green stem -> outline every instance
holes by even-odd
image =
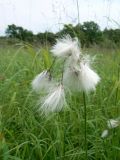
[[[63,77],[65,64],[65,59],[63,62],[62,72],[60,73],[62,73],[61,78],[61,84],[63,84]]]
[[[85,126],[84,131],[85,145],[85,160],[89,159],[88,158],[87,149],[87,117],[86,104],[86,99],[85,92],[83,92],[83,96],[84,106],[84,126],[85,124],[84,128]]]
[[[55,64],[56,58],[54,58],[52,63],[48,70],[48,72],[50,72],[54,64]]]

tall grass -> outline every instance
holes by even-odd
[[[61,112],[53,114],[46,118],[41,116],[37,111],[37,101],[39,97],[31,90],[31,82],[35,75],[52,63],[44,56],[49,52],[46,50],[31,50],[31,48],[25,48],[8,47],[0,49],[0,160],[76,160],[85,160],[84,125],[84,102],[83,95],[74,94],[66,97],[70,109]],[[95,93],[91,93],[86,97],[87,105],[87,119],[86,123],[87,143],[87,155],[90,160],[120,160],[120,127],[110,131],[109,135],[106,139],[102,139],[101,136],[102,131],[106,128],[106,121],[110,118],[115,118],[120,116],[120,78],[119,80],[120,72],[119,62],[120,58],[120,50],[102,50],[95,48],[84,51],[93,54],[97,54],[96,69],[101,77],[101,82],[98,86]],[[59,62],[55,66],[54,74],[56,77],[59,72]],[[43,56],[43,52],[46,54]]]

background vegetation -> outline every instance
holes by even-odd
[[[48,50],[44,48],[34,50],[31,46],[26,46],[19,47],[14,46],[9,46],[4,48],[0,47],[0,159],[3,160],[71,160],[85,160],[84,131],[84,115],[83,98],[82,93],[78,95],[74,94],[70,96],[66,95],[67,101],[70,109],[52,115],[46,118],[40,116],[39,112],[37,112],[37,101],[40,97],[31,91],[31,82],[35,76],[45,68],[46,68],[48,63],[44,56],[48,54],[51,61],[53,60]],[[101,50],[96,47],[90,49],[86,49],[83,51],[92,55],[97,55],[96,63],[94,65],[101,78],[101,81],[97,88],[96,92],[92,93],[87,96],[87,128],[88,156],[90,160],[118,160],[120,157],[120,148],[119,144],[120,136],[120,127],[110,130],[108,138],[102,139],[101,134],[106,127],[106,123],[109,118],[117,118],[120,114],[120,78],[119,80],[120,68],[119,62],[120,56],[120,49],[113,50],[107,49]],[[59,60],[56,64],[54,72],[54,76],[57,76],[59,72]]]
[[[63,110],[62,112],[53,114],[46,118],[41,116],[37,110],[37,101],[40,97],[34,93],[31,88],[31,82],[36,75],[49,66],[53,58],[49,50],[49,45],[54,44],[56,38],[60,37],[64,34],[70,34],[72,37],[77,36],[81,41],[83,49],[83,53],[87,53],[92,56],[96,55],[96,59],[93,66],[101,77],[101,81],[97,87],[96,91],[87,95],[87,138],[88,160],[120,160],[120,127],[110,130],[107,138],[103,139],[101,137],[103,130],[107,128],[107,120],[111,118],[119,118],[120,114],[120,55],[119,40],[120,29],[106,29],[102,32],[96,23],[92,22],[85,22],[83,25],[79,24],[75,26],[70,24],[65,26],[60,32],[56,33],[45,32],[34,35],[32,32],[17,26],[13,25],[8,26],[6,33],[6,37],[1,37],[0,42],[0,160],[85,160],[84,129],[84,108],[83,95],[79,94],[65,95],[68,103],[69,109]],[[56,64],[55,63],[54,77],[58,77],[61,62],[58,60]],[[20,42],[26,42],[24,43],[18,43]]]
[[[81,42],[82,47],[89,47],[92,45],[98,45],[102,47],[112,47],[119,46],[120,44],[120,29],[108,29],[106,28],[102,31],[97,23],[96,23],[92,21],[88,22],[84,22],[83,24],[78,24],[74,26],[71,24],[65,24],[63,28],[63,29],[56,33],[54,33],[47,31],[43,33],[33,34],[33,32],[23,28],[24,27],[16,26],[15,24],[9,25],[8,26],[5,32],[7,36],[3,37],[11,38],[13,43],[16,40],[14,39],[31,43],[45,45],[52,45],[55,43],[56,39],[61,37],[65,34],[68,34],[72,36],[70,37],[75,37],[77,36]],[[8,39],[8,41],[9,41],[11,42],[12,41]]]

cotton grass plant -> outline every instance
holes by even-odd
[[[85,57],[82,53],[79,42],[77,38],[72,39],[68,34],[61,39],[58,39],[56,44],[52,47],[51,51],[55,57],[56,57],[64,59],[64,63],[66,64],[62,64],[65,66],[62,72],[62,79],[60,83],[62,83],[60,88],[65,88],[71,91],[78,92],[83,92],[87,93],[90,91],[95,90],[97,84],[100,80],[100,78],[97,74],[92,68],[91,70],[90,62],[91,64],[90,57],[85,55]],[[32,88],[37,92],[41,90],[42,92],[45,88],[49,93],[49,89],[50,91],[49,96],[46,96],[49,100],[50,105],[52,100],[53,103],[55,97],[59,97],[60,99],[62,98],[58,96],[62,96],[65,94],[61,94],[59,91],[59,89],[55,91],[51,92],[51,90],[49,86],[51,86],[51,80],[52,76],[50,72],[49,74],[50,69],[48,69],[38,74],[32,82]],[[47,107],[50,112],[50,110],[52,111],[54,110],[57,111],[57,106],[59,109],[59,100],[58,100],[55,108],[53,109],[52,108],[53,104],[52,102],[52,106]],[[54,86],[59,82],[54,82],[54,84],[52,84],[52,90],[54,90]],[[46,105],[42,105],[41,109],[48,112],[47,110],[44,110],[44,107],[42,107]],[[50,94],[54,95],[56,96],[50,96]],[[63,89],[60,89],[60,91],[63,91]],[[61,109],[64,107],[60,107]],[[50,107],[51,109],[48,108]]]
[[[36,76],[32,83],[33,89],[37,91],[40,89],[41,91],[45,88],[47,88],[47,90],[46,94],[42,99],[40,96],[40,109],[43,114],[47,115],[52,112],[57,112],[63,110],[67,105],[65,97],[65,93],[69,90],[69,91],[74,93],[76,92],[80,93],[81,92],[83,93],[84,105],[84,109],[85,129],[85,140],[86,160],[87,158],[87,131],[86,133],[87,120],[86,101],[85,94],[87,94],[91,91],[94,91],[96,88],[96,86],[100,80],[100,78],[96,72],[91,68],[91,61],[90,56],[87,55],[87,56],[83,54],[81,48],[80,49],[80,44],[77,38],[72,38],[68,35],[67,35],[62,38],[57,40],[56,44],[52,47],[51,51],[54,56],[63,60],[64,61],[63,68],[61,75],[62,75],[61,79],[58,83],[54,81],[54,85],[53,83],[52,88],[53,89],[49,88],[49,83],[51,83],[51,79],[48,76],[48,72],[51,69],[48,69],[48,71],[43,71],[43,72]],[[50,73],[51,77],[53,76]],[[58,84],[57,88],[56,84]]]

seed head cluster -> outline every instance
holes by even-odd
[[[44,90],[46,91],[46,96],[42,97],[39,104],[40,104],[40,108],[43,113],[48,114],[52,112],[56,112],[60,111],[67,105],[65,97],[65,92],[68,90],[74,93],[75,92],[85,92],[94,91],[96,87],[96,86],[100,80],[100,78],[96,72],[92,69],[91,64],[91,60],[90,56],[87,56],[83,54],[81,49],[80,44],[77,38],[72,38],[68,35],[67,35],[62,38],[57,40],[56,44],[52,47],[51,51],[56,58],[60,58],[64,60],[64,68],[62,71],[62,81],[60,81],[60,83],[53,81],[50,77],[49,69],[44,71],[36,76],[34,80],[32,82],[32,87],[35,91],[40,92]]]

